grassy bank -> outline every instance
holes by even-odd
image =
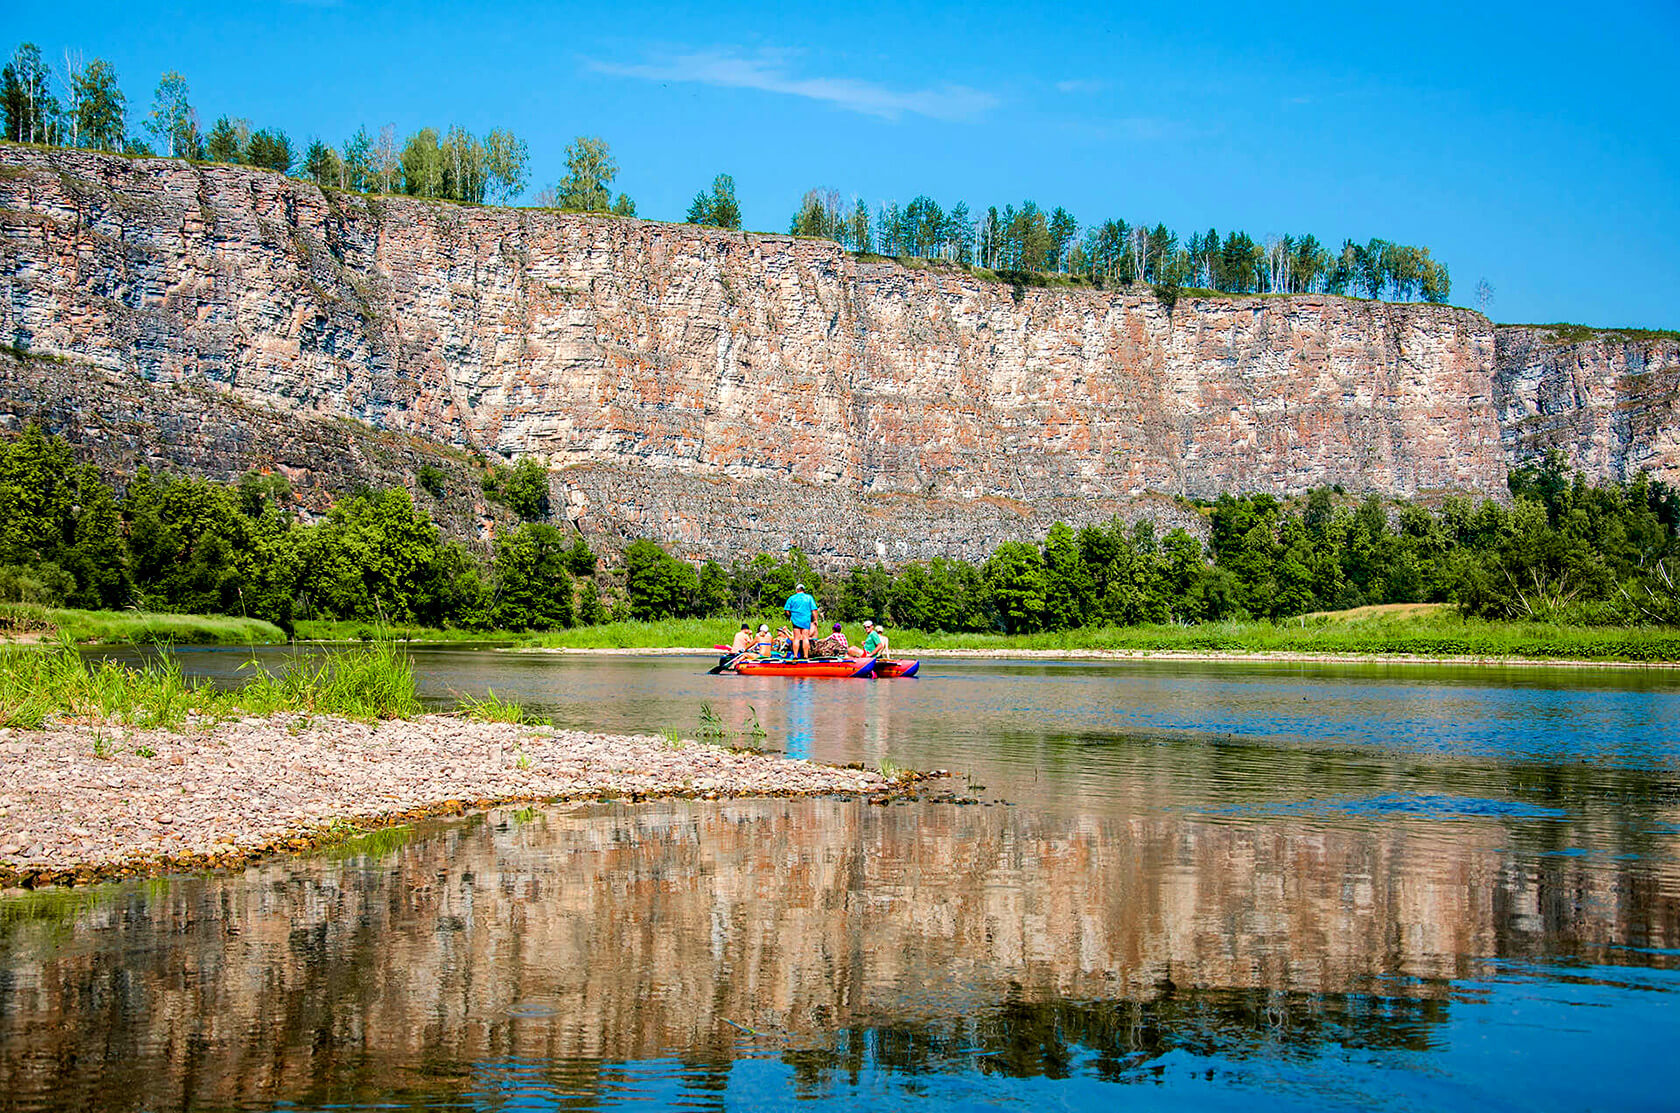
[[[1284,622],[1220,622],[1189,626],[1106,627],[1015,636],[973,634],[893,635],[893,645],[905,649],[1096,650],[1100,651],[1253,654],[1347,655],[1654,662],[1680,661],[1680,628],[1609,628],[1465,619],[1449,608],[1432,613],[1384,613],[1373,607],[1370,614],[1313,616]]]
[[[159,727],[180,728],[191,715],[218,721],[242,716],[287,713],[335,715],[366,720],[408,717],[420,713],[410,658],[388,642],[339,653],[299,658],[272,672],[253,666],[242,684],[226,689],[185,678],[176,658],[167,655],[139,666],[85,658],[71,646],[0,649],[0,726],[37,730],[53,715],[92,721],[112,721],[143,728]],[[508,718],[507,705],[495,704],[496,718]]]
[[[1361,608],[1280,621],[1229,621],[1188,626],[1160,625],[1084,628],[1028,634],[930,633],[896,628],[889,633],[896,652],[937,652],[941,650],[1000,650],[1301,654],[1680,662],[1680,627],[1601,627],[1467,619],[1450,606],[1420,604]],[[350,621],[299,621],[295,632],[300,640],[480,644],[589,649],[705,648],[729,643],[740,624],[721,619],[671,619],[652,622],[617,622],[543,633],[484,632]],[[47,614],[81,616],[58,628],[73,640],[112,642],[165,640],[183,643],[257,644],[284,640],[278,630],[263,623],[197,616],[114,614],[54,611]],[[145,625],[149,620],[181,620],[181,626]],[[848,634],[858,640],[862,627],[848,623]],[[172,629],[174,634],[151,634],[138,631]]]
[[[294,634],[299,641],[344,642],[391,640],[406,642],[441,643],[530,642],[538,635],[509,633],[505,631],[479,631],[343,619],[311,619],[295,621]]]
[[[1616,628],[1469,619],[1450,606],[1419,604],[1372,607],[1302,617],[1285,621],[1230,621],[1189,626],[1159,625],[1084,628],[1019,635],[922,632],[897,628],[889,632],[896,653],[937,652],[941,650],[1170,652],[1239,654],[1258,653],[1666,662],[1680,661],[1680,627]],[[591,649],[702,648],[728,643],[740,624],[726,620],[683,619],[652,622],[621,622],[536,634],[385,629],[365,632],[386,636],[412,636],[416,641],[485,642],[538,647]],[[299,636],[321,636],[322,623],[299,625]],[[861,627],[848,623],[849,636],[861,638]],[[351,635],[329,630],[342,639]]]
[[[8,636],[98,644],[147,644],[152,643],[234,645],[279,644],[287,640],[279,627],[265,621],[237,617],[127,611],[93,611],[8,604],[0,606],[0,641]]]

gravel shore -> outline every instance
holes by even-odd
[[[183,869],[234,866],[263,853],[303,849],[365,827],[505,802],[672,796],[701,797],[883,793],[895,786],[878,774],[686,742],[675,748],[659,737],[608,735],[435,716],[371,724],[333,718],[286,716],[192,725],[180,732],[65,723],[46,730],[0,729],[0,885],[70,883]]]

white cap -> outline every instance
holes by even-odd
[[[867,628],[873,627],[874,623],[870,620],[865,619],[862,625]]]
[[[758,629],[759,633],[764,633],[769,631],[769,627],[765,624],[761,624]]]
[[[795,591],[801,591],[805,590],[805,585],[801,582],[795,584]]]

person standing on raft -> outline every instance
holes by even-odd
[[[794,594],[784,603],[784,611],[790,622],[793,644],[791,655],[796,659],[808,658],[811,650],[811,638],[815,624],[816,600],[806,591],[804,583],[797,583]]]

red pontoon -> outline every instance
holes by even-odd
[[[775,659],[739,660],[731,668],[741,675],[754,675],[829,678],[868,677],[878,664],[874,659]]]

